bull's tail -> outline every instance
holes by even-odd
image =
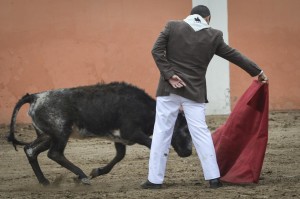
[[[19,110],[24,104],[28,103],[32,103],[34,99],[34,95],[27,94],[24,96],[19,100],[14,108],[11,120],[10,129],[10,130],[9,134],[7,138],[8,142],[12,142],[13,147],[14,145],[15,150],[17,150],[16,146],[19,145],[25,145],[28,143],[20,141],[19,141],[16,139],[14,134],[15,130],[15,126],[17,115],[19,111]]]

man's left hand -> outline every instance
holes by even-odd
[[[185,87],[186,85],[182,79],[176,75],[174,75],[168,80],[170,84],[171,84],[173,88],[178,88]]]

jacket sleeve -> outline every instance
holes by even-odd
[[[157,66],[160,72],[162,77],[166,80],[170,79],[175,73],[172,69],[172,67],[170,63],[167,58],[166,53],[168,42],[170,31],[170,22],[168,22],[165,27],[163,31],[161,32],[156,41],[152,50],[152,55]]]
[[[261,70],[259,66],[258,66],[252,61],[242,54],[237,50],[232,48],[225,43],[223,39],[223,35],[221,31],[220,34],[218,37],[218,45],[215,54],[233,63],[241,68],[251,75],[253,77],[259,75],[262,70]]]

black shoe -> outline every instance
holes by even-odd
[[[162,188],[162,184],[157,184],[151,183],[148,179],[147,181],[141,184],[141,188],[146,189],[161,189]]]
[[[222,187],[224,185],[220,182],[219,178],[214,179],[210,180],[209,179],[210,188],[214,189]]]

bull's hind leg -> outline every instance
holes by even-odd
[[[57,138],[53,138],[48,154],[48,157],[67,169],[74,173],[76,175],[77,175],[83,184],[90,184],[90,182],[88,178],[80,168],[76,166],[67,159],[64,155],[64,150],[66,146],[68,139],[66,138],[60,137],[59,139]]]
[[[49,149],[51,140],[51,138],[46,135],[39,135],[38,138],[31,143],[25,146],[24,149],[25,153],[34,172],[40,184],[44,185],[48,185],[49,183],[49,182],[45,177],[43,173],[40,168],[37,158],[40,153]]]
[[[116,155],[112,161],[104,167],[100,168],[94,168],[90,174],[91,177],[94,178],[100,175],[103,175],[109,173],[115,165],[123,159],[126,153],[126,146],[124,144],[118,143],[115,142],[116,154]]]

